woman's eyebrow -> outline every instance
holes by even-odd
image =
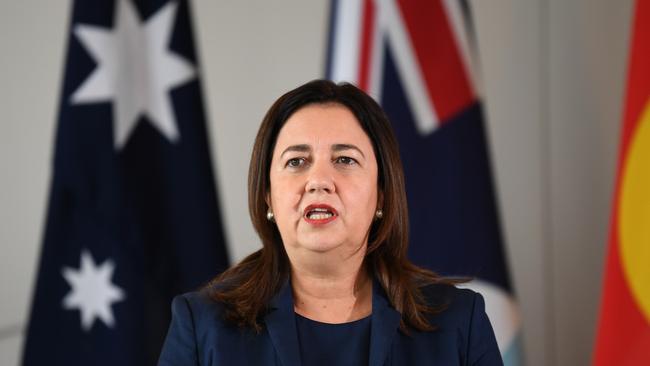
[[[334,152],[338,152],[346,150],[357,150],[365,160],[365,156],[361,150],[357,146],[350,144],[333,144],[331,150]]]
[[[307,152],[311,151],[311,147],[309,145],[305,144],[299,144],[297,145],[292,145],[288,147],[282,152],[280,156],[282,157],[285,153],[290,152]]]

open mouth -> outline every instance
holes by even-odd
[[[322,204],[316,204],[310,205],[304,210],[304,217],[307,222],[314,224],[320,224],[329,222],[335,219],[338,215],[337,211],[332,207],[328,205]]]

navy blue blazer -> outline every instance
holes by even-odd
[[[225,322],[222,317],[224,307],[208,298],[204,292],[195,292],[177,296],[172,302],[172,319],[159,361],[159,365],[266,365],[301,366],[291,286],[288,282],[271,303],[271,311],[265,316],[263,331],[258,334],[251,330],[239,328]],[[469,290],[446,285],[436,285],[427,287],[424,292],[431,305],[448,303],[447,309],[429,319],[438,329],[428,332],[411,330],[408,335],[398,329],[401,316],[389,303],[382,288],[375,282],[373,289],[369,366],[434,365],[503,365],[492,328],[484,309],[484,302],[481,295]]]

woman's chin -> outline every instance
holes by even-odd
[[[336,250],[336,249],[340,247],[340,244],[329,241],[316,241],[312,242],[301,243],[300,247],[305,249],[308,251],[313,252],[319,254],[326,254]]]

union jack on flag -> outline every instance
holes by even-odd
[[[484,128],[478,60],[470,9],[466,1],[448,0],[332,0],[327,75],[331,80],[352,82],[378,100],[390,118],[400,144],[400,152],[406,175],[406,187],[409,204],[411,241],[408,255],[417,264],[447,276],[470,276],[475,279],[467,285],[485,296],[486,309],[494,328],[505,365],[521,365],[521,321],[506,261],[490,169]]]

